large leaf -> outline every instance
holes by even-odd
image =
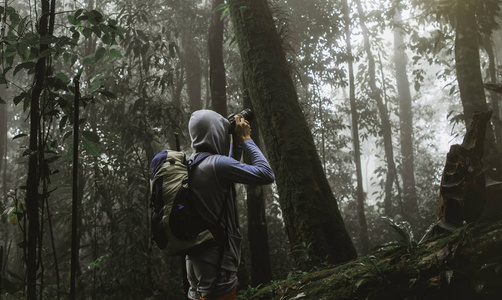
[[[121,58],[123,57],[119,50],[115,49],[111,49],[110,52],[110,56],[116,58]]]
[[[98,143],[100,142],[100,138],[99,137],[95,132],[87,131],[83,131],[82,134],[83,137],[88,140],[94,143]]]
[[[99,156],[99,152],[95,143],[84,138],[82,141],[84,148],[86,151],[87,152],[94,157],[98,157]]]
[[[16,66],[14,71],[13,73],[14,77],[20,70],[25,69],[30,70],[34,70],[36,63],[34,62],[24,62],[26,63],[22,63]]]
[[[102,47],[98,49],[95,54],[95,61],[97,62],[102,58],[103,58],[106,53],[106,49],[103,47]]]

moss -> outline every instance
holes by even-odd
[[[502,218],[497,221],[459,229],[450,235],[445,235],[416,246],[412,256],[406,247],[389,247],[385,249],[340,265],[306,273],[299,273],[286,280],[273,282],[244,298],[254,300],[277,299],[292,299],[300,295],[299,299],[465,299],[502,299],[502,275],[496,272],[502,267],[502,232]]]

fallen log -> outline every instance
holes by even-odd
[[[450,234],[445,234],[420,244],[412,243],[391,247],[367,257],[362,257],[339,266],[314,272],[296,275],[287,280],[274,282],[250,295],[251,291],[242,295],[244,299],[262,300],[267,299],[313,299],[317,300],[328,299],[502,299],[502,217],[494,221],[482,223],[475,226],[469,225],[457,229]]]

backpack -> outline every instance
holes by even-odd
[[[165,150],[157,154],[152,161],[150,166],[151,212],[151,228],[152,238],[159,248],[164,251],[168,255],[182,255],[187,253],[187,251],[195,247],[213,239],[213,235],[208,231],[209,225],[202,220],[195,209],[191,195],[190,188],[190,171],[206,158],[212,154],[208,153],[202,153],[193,161],[187,161],[184,152]]]

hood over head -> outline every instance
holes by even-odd
[[[192,144],[192,148],[194,148],[196,152],[210,152],[215,154],[228,155],[230,147],[229,126],[228,120],[214,111],[210,110],[198,110],[193,113],[189,121],[189,132]]]

